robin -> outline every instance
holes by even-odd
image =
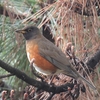
[[[43,36],[38,28],[34,26],[28,26],[20,30],[15,31],[18,33],[22,33],[26,40],[26,50],[28,59],[31,64],[33,64],[34,67],[36,71],[45,75],[50,75],[62,73],[73,78],[77,80],[80,79],[86,82],[88,86],[89,86],[93,89],[96,89],[95,86],[94,86],[88,81],[83,77],[74,69],[69,60],[61,50],[60,48],[56,47],[53,43],[48,40]]]

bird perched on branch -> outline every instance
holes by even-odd
[[[62,73],[73,78],[77,80],[80,79],[86,82],[88,86],[89,86],[93,89],[96,89],[95,86],[94,86],[88,81],[77,72],[70,63],[68,58],[66,58],[65,54],[59,49],[61,48],[56,47],[53,43],[48,40],[43,36],[38,28],[34,26],[28,26],[20,30],[15,31],[18,33],[22,33],[26,40],[26,49],[27,55],[29,62],[33,65],[37,72],[41,73],[45,75],[50,75]]]

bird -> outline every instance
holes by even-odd
[[[26,41],[26,49],[27,57],[29,61],[34,67],[36,71],[44,75],[54,75],[59,74],[61,73],[71,77],[75,79],[76,80],[82,80],[89,86],[93,89],[95,90],[97,88],[80,74],[76,71],[72,65],[69,60],[59,47],[56,46],[42,35],[42,33],[39,28],[33,25],[29,25],[21,29],[16,30],[17,34],[18,33],[24,34],[23,35]]]

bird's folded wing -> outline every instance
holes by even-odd
[[[69,70],[69,68],[67,68],[71,66],[71,65],[68,58],[66,58],[66,57],[62,51],[57,47],[53,46],[50,47],[50,44],[49,47],[44,47],[39,49],[40,52],[39,52],[42,57],[43,57],[50,62],[55,66],[59,68],[60,69],[65,70],[65,68],[68,72]],[[45,45],[45,44],[44,43],[44,45]]]

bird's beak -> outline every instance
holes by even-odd
[[[26,34],[25,30],[16,30],[15,32],[24,34],[25,32]]]

